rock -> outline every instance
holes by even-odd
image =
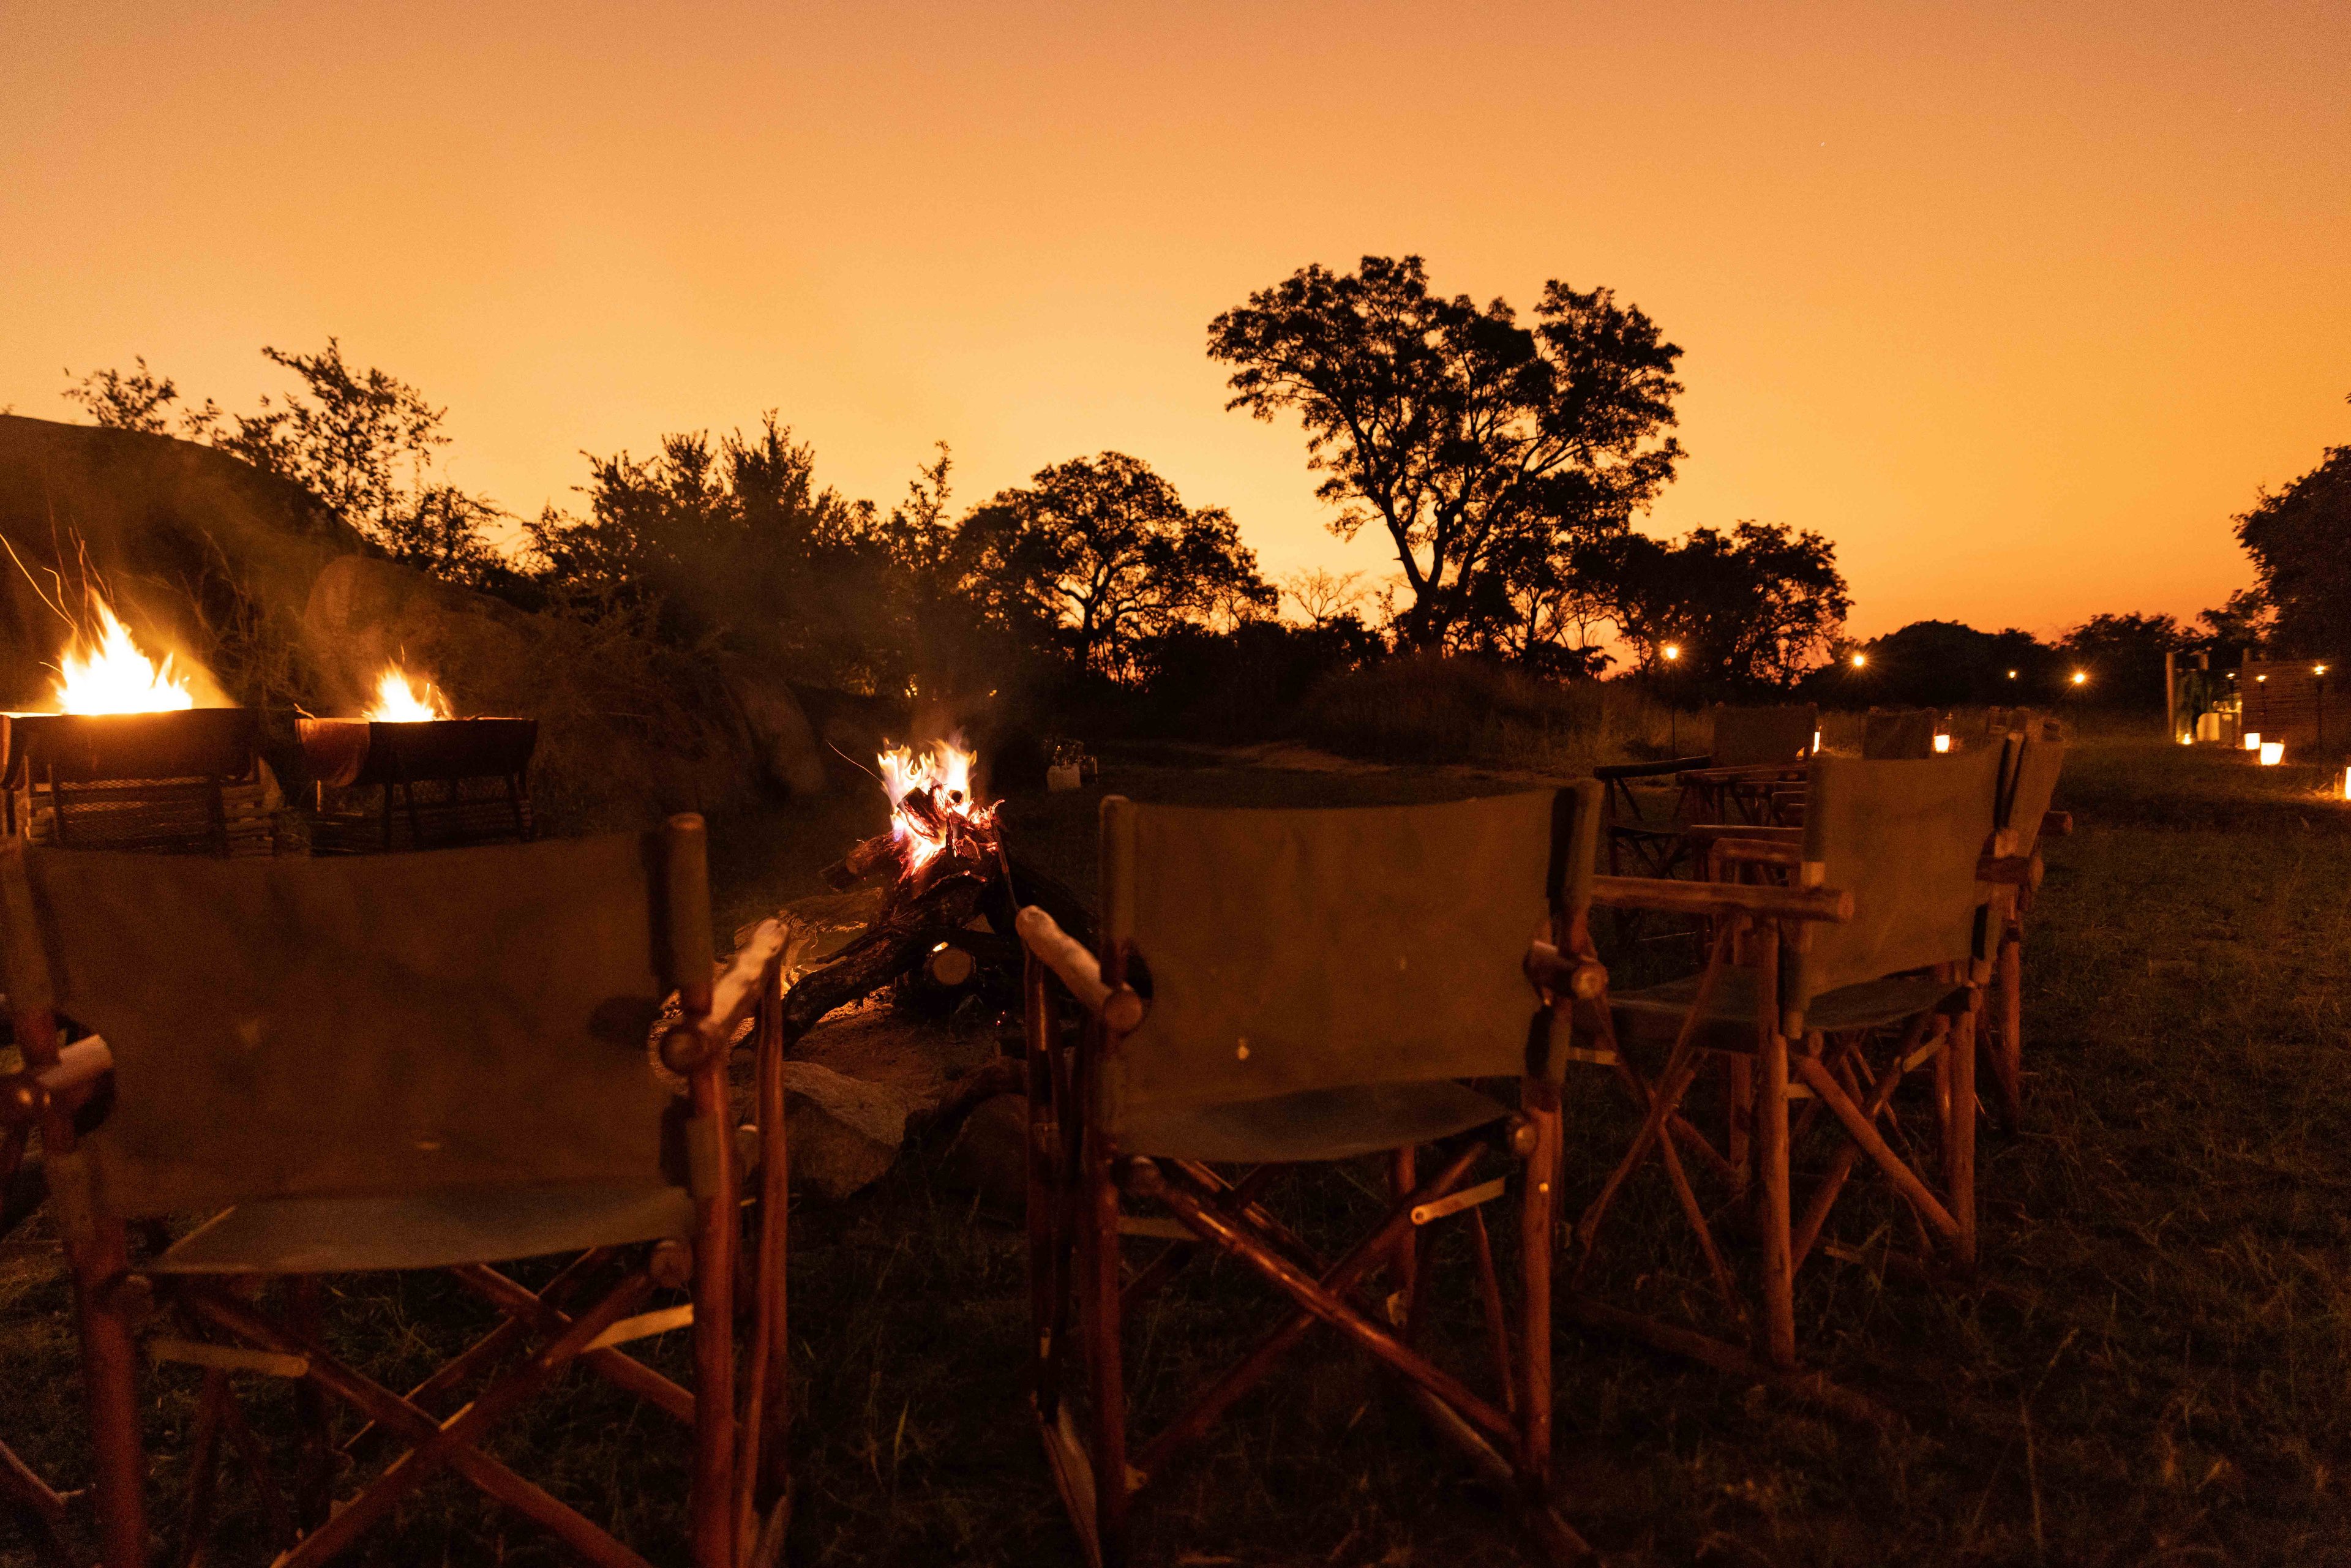
[[[982,1212],[998,1220],[1017,1220],[1025,1213],[1027,1173],[1027,1098],[1021,1093],[995,1094],[974,1108],[942,1155],[936,1176],[940,1185],[951,1191],[977,1193]]]
[[[835,1201],[843,1200],[881,1177],[894,1161],[904,1140],[908,1104],[901,1093],[888,1086],[852,1079],[818,1062],[795,1060],[783,1069],[787,1101],[786,1132],[790,1178],[795,1186],[809,1186]]]
[[[742,716],[750,740],[753,756],[765,779],[798,797],[822,793],[828,783],[824,755],[810,720],[789,685],[747,665],[738,665],[725,675],[726,685]]]

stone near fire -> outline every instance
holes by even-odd
[[[879,1179],[895,1159],[909,1130],[937,1109],[956,1077],[994,1058],[996,1047],[992,1030],[962,1029],[917,1018],[883,1005],[837,1013],[812,1029],[798,1044],[784,1070],[791,1179],[839,1201]]]

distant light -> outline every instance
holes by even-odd
[[[931,951],[935,954],[943,953],[948,950],[949,944],[944,941],[936,944]]]
[[[1865,653],[1856,652],[1851,655],[1851,664],[1853,668],[1858,669],[1865,666],[1867,660]]]
[[[2085,684],[2088,678],[2086,672],[2076,670],[2071,675],[2072,684],[2078,686]]]
[[[1816,754],[1821,750],[1821,732],[1816,728],[1813,739],[1813,752]]]
[[[2256,684],[2265,683],[2268,677],[2267,674],[2262,674],[2255,676]]]
[[[2179,741],[2182,746],[2190,746],[2194,743],[2192,734],[2183,733],[2179,737]]]
[[[2013,680],[2017,679],[2019,675],[2019,671],[2011,669],[2007,672],[2007,678]]]
[[[2327,666],[2324,664],[2319,664],[2314,666],[2313,672],[2314,675],[2323,677],[2327,673]]]
[[[1952,737],[1948,734],[1938,734],[1933,737],[1933,750],[1938,754],[1948,753],[1951,750]]]
[[[1681,651],[1678,645],[1675,643],[1666,643],[1661,650],[1662,655],[1668,663],[1678,660]]]
[[[2243,748],[2249,751],[2257,751],[2261,748],[2262,741],[2260,732],[2246,732],[2242,737]]]
[[[2260,764],[2264,767],[2280,765],[2283,760],[2284,747],[2283,741],[2264,741],[2259,748]]]
[[[2343,785],[2343,799],[2351,802],[2351,767],[2346,767]]]

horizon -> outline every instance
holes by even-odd
[[[1209,319],[1312,261],[1349,270],[1364,253],[1425,256],[1434,287],[1531,309],[1546,279],[1612,288],[1682,346],[1681,474],[1639,526],[1658,535],[1754,518],[1825,533],[1852,587],[1856,640],[1923,619],[2052,634],[2103,612],[2197,615],[2252,580],[2230,518],[2351,437],[2351,40],[2323,5],[1908,23],[1851,5],[1719,24],[1696,8],[1530,26],[1538,7],[1200,9],[1162,17],[1034,5],[1011,20],[904,12],[886,38],[861,32],[855,6],[816,7],[789,24],[737,5],[653,9],[607,4],[567,8],[564,33],[443,5],[135,22],[18,14],[0,21],[0,221],[21,241],[0,257],[0,408],[75,422],[67,377],[144,358],[189,398],[242,410],[288,382],[258,350],[342,345],[448,409],[448,474],[516,515],[576,506],[587,452],[648,454],[665,433],[753,425],[768,407],[814,447],[819,482],[888,507],[940,439],[955,450],[956,513],[1054,462],[1118,449],[1151,463],[1196,507],[1227,507],[1269,576],[1318,566],[1384,580],[1395,567],[1377,538],[1331,538],[1297,425],[1227,412],[1223,374],[1204,351]]]

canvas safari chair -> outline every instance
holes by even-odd
[[[2067,749],[2061,739],[2044,737],[2041,727],[2027,720],[2004,744],[1996,812],[1996,827],[2005,834],[2006,868],[1992,886],[1988,914],[1998,1000],[1982,1032],[1982,1057],[1991,1071],[1995,1102],[2004,1124],[2012,1129],[2020,1122],[2022,1104],[2022,950],[2024,923],[2043,877],[2038,841],[2044,833],[2071,831],[2071,816],[2050,810]]]
[[[279,1564],[301,1568],[341,1554],[428,1477],[451,1470],[600,1566],[640,1565],[639,1554],[483,1449],[502,1421],[580,1364],[678,1417],[692,1434],[691,1555],[698,1568],[735,1568],[777,1549],[781,1511],[783,1126],[774,1029],[779,928],[765,927],[714,981],[704,827],[688,815],[655,833],[350,860],[215,861],[0,847],[0,958],[17,1037],[40,1061],[64,1019],[103,1034],[109,1067],[94,1126],[52,1095],[41,1109],[45,1162],[71,1270],[92,1430],[100,1542],[107,1568],[135,1568],[149,1553],[137,1386],[139,1354],[203,1370],[178,1559],[202,1552],[224,1433],[248,1458],[265,1514],[291,1527]],[[321,1275],[443,1269],[506,1315],[496,1333],[403,1396],[324,1348]],[[301,1441],[288,1504],[245,1427],[231,1379],[253,1374],[292,1379]],[[347,1500],[335,1500],[330,1399],[409,1448]],[[735,1398],[740,1145],[757,1149],[760,1197],[743,1401]],[[758,1134],[740,1136],[725,1092],[729,1041],[755,1011],[762,1016]],[[695,1386],[684,1389],[617,1347],[674,1328],[691,1333]],[[204,1213],[214,1218],[134,1266],[130,1225]],[[536,1293],[493,1265],[553,1255],[570,1260]],[[651,1030],[674,997],[657,1050],[685,1092],[655,1072]]]
[[[1935,755],[1933,741],[1940,722],[1938,713],[1928,708],[1881,709],[1872,707],[1865,716],[1862,753],[1864,759],[1886,760],[1928,758]]]
[[[2001,754],[1985,750],[1958,758],[1886,763],[1820,756],[1810,768],[1808,814],[1797,845],[1781,834],[1717,844],[1717,853],[1780,866],[1785,883],[1666,883],[1599,878],[1596,904],[1707,914],[1715,930],[1705,967],[1694,975],[1585,1005],[1599,1048],[1584,1057],[1615,1071],[1643,1119],[1573,1228],[1577,1255],[1565,1303],[1581,1319],[1861,1413],[1870,1407],[1816,1377],[1796,1375],[1795,1280],[1855,1168],[1866,1160],[1900,1198],[1919,1245],[1961,1271],[1974,1265],[1974,1019],[1983,975],[1979,931]],[[1628,1181],[1653,1159],[1662,1166],[1716,1296],[1740,1343],[1601,1300],[1590,1279],[1607,1239],[1606,1221]],[[1697,1177],[1750,1205],[1758,1254],[1750,1269],[1736,1270]],[[1711,1060],[1719,1068],[1725,1125],[1719,1143],[1691,1122],[1684,1105]],[[1920,1068],[1933,1072],[1922,1128],[1905,1125],[1895,1092]],[[1656,1290],[1670,1286],[1645,1254],[1644,1275]],[[1798,1207],[1798,1151],[1805,1152],[1808,1184]]]
[[[1568,998],[1601,988],[1596,966],[1559,956],[1590,946],[1583,925],[1595,856],[1601,789],[1590,781],[1568,790],[1416,807],[1338,810],[1207,810],[1102,802],[1103,931],[1098,953],[1065,936],[1040,910],[1024,910],[1031,1164],[1029,1191],[1034,1403],[1051,1469],[1092,1564],[1127,1561],[1130,1503],[1320,1322],[1395,1374],[1439,1433],[1503,1488],[1552,1561],[1578,1561],[1587,1549],[1550,1505],[1550,1258]],[[1278,1325],[1147,1441],[1129,1441],[1123,1320],[1204,1248],[1255,1274],[1283,1305]],[[1261,1201],[1286,1166],[1369,1157],[1385,1162],[1391,1204],[1374,1231],[1336,1258],[1321,1255]],[[1494,1388],[1479,1394],[1420,1351],[1436,1223],[1465,1229],[1479,1266]],[[1522,1281],[1515,1314],[1501,1301],[1483,1207],[1517,1183]],[[1150,1240],[1156,1253],[1131,1270],[1122,1253],[1123,1239]],[[1065,997],[1081,1015],[1073,1041],[1061,1029]],[[1477,1180],[1480,1160],[1499,1154],[1502,1171]],[[1486,1090],[1515,1080],[1517,1106]]]
[[[41,1207],[47,1189],[40,1157],[30,1151],[30,1141],[51,1108],[69,1116],[81,1109],[104,1074],[107,1057],[103,1042],[94,1039],[62,1045],[53,1038],[33,1041],[17,1070],[0,1073],[0,1240],[4,1240]],[[40,1562],[73,1565],[82,1561],[69,1541],[66,1500],[0,1440],[0,1502],[23,1526]]]
[[[1718,704],[1711,710],[1714,730],[1713,748],[1707,766],[1679,774],[1682,795],[1678,814],[1684,821],[1740,820],[1753,822],[1768,821],[1773,787],[1801,780],[1818,733],[1818,712],[1815,704],[1745,708]]]

